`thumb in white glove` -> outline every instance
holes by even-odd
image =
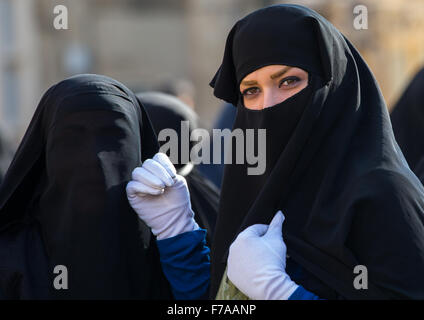
[[[299,286],[290,279],[286,272],[286,253],[287,249],[282,236],[282,225],[285,218],[281,211],[278,211],[269,225],[260,224],[252,225],[239,234],[230,247],[227,263],[227,275],[229,279],[237,288],[251,299],[262,300],[287,300],[290,296]]]
[[[177,174],[174,166],[165,153],[157,153],[152,159],[148,159],[143,163],[142,167],[135,168],[132,173],[132,179],[128,184],[126,190],[128,199],[131,206],[141,219],[152,229],[152,233],[157,236],[158,240],[169,238],[185,232],[193,231],[200,228],[194,220],[194,213],[191,208],[190,197],[187,185],[185,178]]]

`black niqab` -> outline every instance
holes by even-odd
[[[299,119],[280,117],[277,109],[291,103],[289,99],[278,105],[260,112],[275,112],[278,120],[266,120],[265,126],[274,134],[276,127],[294,127],[285,144],[279,147],[274,164],[266,170],[267,177],[261,183],[260,188],[251,185],[245,169],[234,174],[234,165],[227,165],[224,172],[219,214],[212,249],[211,294],[214,298],[224,270],[229,246],[240,231],[249,226],[258,223],[268,224],[279,208],[286,216],[283,232],[289,256],[313,276],[316,280],[298,283],[322,298],[373,299],[398,298],[424,298],[424,190],[417,178],[410,170],[394,138],[386,106],[375,78],[353,45],[325,19],[312,10],[296,5],[277,5],[258,10],[237,22],[228,36],[222,63],[211,84],[217,97],[240,107],[239,82],[249,73],[263,66],[277,64],[300,67],[309,73],[311,95],[306,105],[298,104],[292,107],[303,108]],[[356,290],[353,284],[356,265],[366,265],[368,272],[368,290]],[[244,204],[251,188],[259,188],[257,195],[246,209]],[[274,144],[274,137],[267,133],[267,138]],[[250,111],[238,110],[239,115]],[[238,114],[238,122],[245,123]]]
[[[120,83],[107,77],[95,75],[78,75],[63,81],[49,89],[42,99],[6,175],[0,193],[0,224],[2,253],[14,247],[16,256],[0,263],[10,274],[21,277],[11,292],[21,298],[94,299],[146,299],[171,298],[170,288],[161,271],[158,253],[154,241],[142,241],[153,237],[148,228],[141,228],[144,234],[140,234],[138,217],[130,207],[125,192],[126,185],[131,178],[131,171],[144,160],[153,156],[158,150],[156,137],[145,112],[132,92]],[[58,265],[66,266],[68,273],[68,290],[55,290],[53,286],[55,274],[54,267]],[[35,238],[38,245],[36,252],[27,249],[31,242],[23,240],[29,234]],[[32,279],[43,279],[44,283],[31,286]],[[40,263],[33,262],[28,253],[38,258]],[[25,260],[30,260],[31,266],[22,265]],[[18,248],[17,241],[23,244]],[[9,283],[14,279],[10,276]]]

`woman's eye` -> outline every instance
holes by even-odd
[[[279,87],[283,87],[282,86],[286,87],[290,87],[296,84],[296,83],[301,80],[299,78],[295,76],[290,76],[292,77],[287,77],[281,80],[280,83]]]
[[[261,90],[257,87],[253,87],[251,88],[250,88],[243,90],[242,95],[246,97],[247,96],[251,96],[259,93],[260,91]]]

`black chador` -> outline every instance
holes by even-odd
[[[172,298],[168,283],[162,273],[157,248],[148,227],[139,228],[139,219],[128,203],[125,190],[133,169],[141,164],[144,159],[151,158],[158,150],[157,140],[144,109],[139,105],[134,94],[119,82],[103,76],[93,75],[79,75],[60,82],[49,89],[42,98],[30,124],[4,179],[0,192],[0,294],[2,298],[23,299],[163,299]],[[60,266],[60,273],[56,274],[56,266]],[[65,267],[67,271],[67,278],[63,279]]]
[[[355,47],[332,25],[314,11],[297,5],[277,5],[258,10],[237,22],[228,35],[222,63],[211,83],[215,96],[238,106],[234,128],[267,128],[267,168],[263,176],[247,176],[245,165],[237,164],[226,165],[221,193],[221,202],[212,248],[212,297],[214,297],[224,271],[229,247],[239,232],[251,225],[259,223],[268,224],[280,208],[286,217],[283,233],[290,258],[311,275],[297,283],[322,298],[370,299],[407,298],[424,299],[424,188],[410,169],[394,137],[386,106],[375,78]],[[240,81],[251,72],[264,66],[278,64],[298,67],[308,72],[310,81],[306,88],[278,105],[258,111],[245,109],[239,89]],[[358,290],[353,286],[354,270],[357,265],[365,265],[368,271],[368,290]]]

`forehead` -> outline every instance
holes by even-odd
[[[122,96],[109,94],[87,94],[68,97],[61,101],[57,108],[52,120],[53,124],[76,122],[81,123],[85,123],[94,125],[101,122],[110,122],[117,119],[123,119],[127,120],[128,124],[138,126],[140,119],[140,112],[137,112],[138,105],[134,105],[133,102]]]
[[[295,72],[297,76],[302,76],[302,73],[306,75],[308,74],[308,72],[298,67],[293,66],[281,65],[268,65],[257,69],[249,74],[241,80],[240,85],[249,85],[254,82],[260,81],[262,80],[267,81],[270,79],[277,79],[287,73],[291,73]]]
[[[255,70],[247,75],[246,76],[243,80],[245,80],[256,77],[262,75],[270,75],[281,70],[286,69],[291,67],[284,65],[267,65],[269,66],[264,66]]]
[[[95,109],[93,110],[80,110],[73,112],[66,113],[56,119],[55,124],[56,127],[64,127],[68,128],[75,127],[85,127],[89,128],[123,126],[130,126],[132,121],[126,114],[118,111],[112,110],[107,110]]]
[[[86,142],[90,142],[94,138],[97,143],[106,143],[106,145],[111,145],[118,141],[126,141],[128,145],[137,144],[136,141],[140,138],[139,133],[139,127],[135,125],[126,115],[120,112],[105,110],[88,110],[86,111],[80,111],[68,114],[67,116],[57,120],[50,129],[47,135],[47,140],[48,148],[56,147],[65,148],[71,146],[72,149],[86,146]]]

